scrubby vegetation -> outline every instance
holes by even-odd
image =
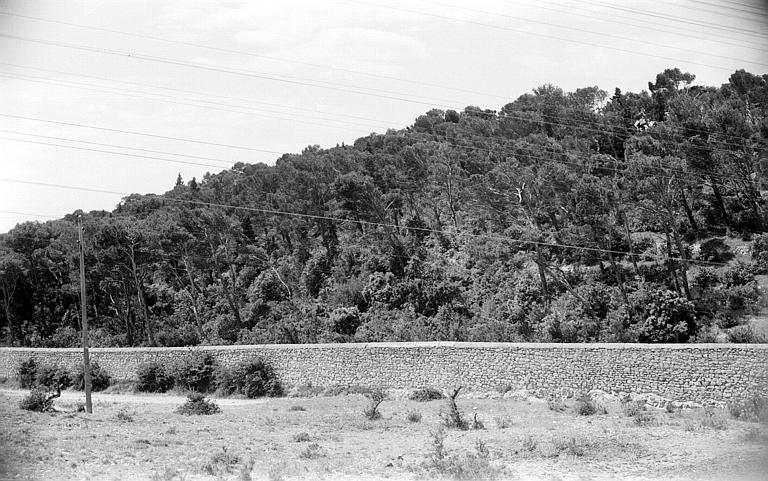
[[[96,361],[90,361],[90,373],[91,387],[93,391],[101,391],[109,387],[111,378],[107,371],[101,367]],[[79,390],[84,390],[84,370],[81,364],[78,369],[74,374],[72,381],[72,388]]]
[[[547,84],[495,110],[470,106],[461,111],[429,109],[409,126],[360,138],[352,144],[324,149],[311,145],[298,154],[284,154],[272,165],[238,163],[231,169],[186,182],[181,178],[163,195],[129,195],[113,211],[84,213],[90,305],[100,314],[92,320],[92,343],[99,346],[408,341],[696,342],[729,338],[735,342],[763,342],[766,338],[741,326],[765,301],[758,287],[768,269],[765,192],[768,185],[766,157],[768,78],[739,70],[718,88],[693,84],[695,75],[670,68],[650,79],[648,92],[607,92],[591,86],[568,92]],[[71,261],[78,251],[74,214],[45,223],[24,223],[0,237],[1,326],[7,345],[65,347],[79,344],[78,296],[73,290]],[[197,371],[176,374],[189,389],[208,390],[213,374],[202,364]]]
[[[210,415],[219,413],[221,411],[219,406],[215,402],[205,399],[205,395],[200,393],[192,393],[189,394],[185,403],[176,410],[177,413],[185,415]]]

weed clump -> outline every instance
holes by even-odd
[[[185,403],[176,410],[177,413],[185,415],[210,415],[219,413],[221,411],[219,406],[214,402],[206,400],[204,395],[200,393],[192,393],[189,394]]]
[[[134,420],[133,415],[126,410],[124,409],[120,409],[116,415],[116,419],[121,422],[133,422]]]
[[[137,390],[144,392],[151,392],[156,393],[161,392],[165,392],[172,388],[174,384],[174,380],[166,367],[160,363],[154,362],[145,363],[139,366],[137,373],[138,380],[136,386]]]
[[[757,395],[753,395],[747,398],[729,403],[728,408],[730,414],[733,418],[749,422],[753,422],[768,423],[768,398]]]
[[[298,442],[296,443],[305,442],[309,442],[311,439],[309,434],[305,432],[300,432],[293,436],[293,442]]]
[[[230,473],[234,471],[234,467],[240,462],[240,457],[236,454],[229,452],[226,446],[224,446],[221,451],[217,451],[203,467],[203,472],[210,476],[221,476],[219,475]]]
[[[42,390],[54,391],[57,389],[66,389],[72,385],[72,378],[68,371],[58,366],[52,366],[40,365],[33,357],[21,362],[17,369],[16,376],[20,387],[25,389],[38,388]]]
[[[60,396],[60,390],[58,390],[54,393],[50,393],[39,389],[34,389],[20,401],[19,406],[22,409],[35,412],[40,412],[40,413],[53,411],[53,407],[54,399]]]
[[[584,416],[589,416],[597,414],[606,414],[607,412],[605,408],[601,406],[594,402],[588,394],[584,394],[577,399],[573,407],[574,412],[579,415]]]
[[[300,452],[299,456],[303,459],[316,459],[324,456],[322,449],[318,443],[310,443],[305,449]]]
[[[483,441],[477,440],[474,451],[460,455],[449,454],[445,446],[446,433],[442,425],[436,432],[432,433],[431,450],[427,464],[428,469],[439,476],[461,481],[478,480],[496,480],[500,473],[490,463],[490,451]]]
[[[416,411],[410,411],[406,416],[406,418],[409,422],[416,423],[420,422],[422,418],[422,414],[420,412]]]
[[[379,406],[386,398],[386,393],[381,390],[374,390],[364,395],[369,399],[369,404],[365,409],[363,413],[367,419],[372,420],[376,420],[381,418],[381,414],[378,410]]]
[[[110,384],[111,378],[105,369],[101,368],[97,362],[91,360],[90,365],[90,369],[91,389],[94,391],[101,391],[107,388]],[[81,364],[75,374],[72,383],[73,388],[77,390],[84,390],[84,370]]]
[[[297,411],[302,412],[307,411],[305,410],[307,409],[300,405],[293,405],[287,410],[292,411]]]
[[[549,410],[556,412],[560,412],[561,413],[566,411],[567,407],[565,403],[561,397],[554,395],[550,395],[547,400],[547,405]]]
[[[430,388],[422,388],[413,392],[409,397],[410,400],[421,402],[426,402],[434,400],[444,399],[445,395],[440,391],[436,389]]]

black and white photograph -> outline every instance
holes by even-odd
[[[0,481],[476,481],[758,481],[768,479],[768,1],[751,0],[0,0]]]

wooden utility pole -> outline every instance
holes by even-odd
[[[83,350],[83,373],[84,387],[86,399],[86,413],[92,413],[91,387],[90,366],[88,346],[88,332],[87,313],[86,290],[84,260],[84,254],[83,231],[81,219],[81,215],[78,215],[79,248],[80,260],[80,279],[81,301],[82,338]]]

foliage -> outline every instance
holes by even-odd
[[[569,92],[547,83],[494,110],[471,106],[461,110],[429,110],[407,125],[326,149],[315,146],[279,157],[273,165],[236,163],[232,168],[187,182],[170,177],[168,193],[125,196],[113,211],[76,212],[44,223],[24,222],[0,237],[0,328],[5,346],[70,347],[79,343],[79,283],[71,271],[79,252],[76,216],[82,216],[90,306],[99,314],[91,320],[93,346],[190,346],[219,344],[420,341],[688,342],[700,339],[699,324],[728,317],[738,324],[754,313],[761,300],[754,275],[768,270],[768,252],[764,192],[768,186],[766,156],[766,78],[740,70],[716,88],[692,84],[695,74],[672,67],[649,77],[649,91],[608,93],[594,86]],[[210,366],[198,366],[185,372],[170,370],[181,388],[211,390]],[[751,264],[733,264],[743,253],[730,239],[753,234]],[[725,268],[701,269],[706,261],[729,263]]]
[[[72,385],[73,381],[69,372],[65,369],[58,366],[39,366],[35,378],[35,385],[52,391],[58,389],[66,389]]]
[[[439,390],[432,388],[421,388],[410,393],[409,399],[414,401],[425,402],[435,400],[444,399],[445,395]]]
[[[107,388],[110,384],[111,378],[107,371],[100,366],[97,361],[90,361],[89,369],[90,373],[91,387],[92,391],[101,391]],[[84,369],[81,363],[79,366],[72,379],[72,387],[77,390],[85,390],[84,377]]]
[[[165,392],[172,388],[174,384],[174,380],[165,365],[155,361],[141,364],[137,371],[137,381],[136,386],[137,390],[144,392],[153,392],[160,393]]]
[[[38,389],[34,389],[20,401],[19,405],[20,409],[37,412],[48,412],[53,410],[54,399],[59,396],[57,394],[51,394],[46,391]]]
[[[200,393],[211,392],[215,387],[214,379],[216,364],[214,357],[209,353],[203,351],[189,350],[174,363],[171,368],[172,375],[176,387]]]
[[[17,369],[16,376],[17,379],[21,388],[25,389],[33,387],[35,385],[37,377],[38,365],[37,361],[33,358],[29,358],[20,363]]]
[[[264,396],[273,397],[282,396],[284,391],[280,382],[276,374],[271,366],[261,359],[254,360],[256,361],[245,362],[230,370],[225,368],[219,367],[216,371],[216,387],[224,394],[242,394],[249,398],[263,397]]]
[[[751,325],[740,325],[730,329],[727,333],[728,342],[733,343],[763,344],[768,342],[765,335],[756,332]]]
[[[734,418],[750,422],[768,423],[768,398],[764,396],[754,394],[743,399],[736,400],[728,403],[728,408],[729,412]]]
[[[432,435],[430,452],[427,462],[427,469],[441,478],[463,481],[478,480],[496,480],[500,475],[499,471],[490,464],[490,451],[484,442],[477,440],[474,447],[474,452],[466,452],[462,454],[450,453],[445,446],[446,432],[441,425]]]
[[[449,428],[453,428],[461,430],[465,430],[469,429],[469,425],[460,412],[456,403],[456,398],[461,388],[461,386],[455,390],[448,398],[447,411],[441,411],[440,416],[445,426]]]
[[[195,392],[187,395],[187,401],[181,406],[176,409],[177,413],[185,415],[210,415],[219,413],[221,411],[219,406],[215,402],[205,399],[205,394]]]

